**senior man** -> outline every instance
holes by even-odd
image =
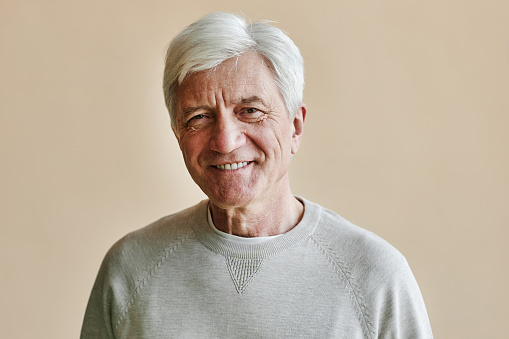
[[[115,244],[106,255],[90,297],[81,334],[83,338],[431,338],[432,334],[421,294],[404,257],[385,241],[312,202],[291,193],[288,176],[288,169],[301,141],[306,112],[302,99],[304,82],[302,57],[293,42],[280,30],[263,22],[247,25],[243,19],[229,13],[213,13],[188,26],[171,43],[167,52],[163,89],[174,132],[189,173],[209,199],[129,234]]]

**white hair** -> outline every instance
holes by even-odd
[[[170,114],[172,127],[176,128],[176,93],[179,86],[188,74],[205,70],[212,69],[228,59],[239,56],[249,51],[253,51],[262,56],[269,66],[273,73],[275,82],[280,91],[291,119],[293,119],[302,102],[304,83],[304,76],[303,59],[298,49],[291,39],[282,31],[264,21],[255,22],[248,25],[244,19],[234,14],[222,12],[216,12],[207,15],[187,27],[173,39],[167,50],[163,82],[163,88],[166,106]]]

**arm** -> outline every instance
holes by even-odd
[[[385,276],[385,282],[380,281],[380,287],[378,291],[374,293],[373,305],[375,312],[373,319],[377,334],[377,338],[433,338],[432,331],[422,296],[419,288],[409,266],[403,256],[400,256],[399,260],[393,263],[390,275]]]
[[[81,332],[80,339],[106,339],[115,338],[112,321],[112,292],[108,277],[110,271],[109,268],[110,267],[109,256],[107,255],[102,264],[97,277],[90,296],[86,310]]]

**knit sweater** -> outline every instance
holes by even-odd
[[[421,293],[405,258],[394,248],[376,235],[352,224],[336,214],[312,202],[301,199],[304,204],[304,214],[301,222],[287,233],[259,244],[249,244],[232,241],[220,236],[209,227],[207,220],[207,201],[175,214],[166,217],[119,240],[108,252],[99,271],[87,308],[80,339],[123,338],[386,338],[433,338]]]

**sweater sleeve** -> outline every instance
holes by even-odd
[[[106,255],[102,263],[92,290],[86,310],[80,339],[106,339],[115,338],[118,325],[127,310],[128,300],[131,295],[141,268],[143,268],[146,260],[140,259],[144,257],[142,250],[144,242],[134,241],[130,235],[127,235],[112,246]]]
[[[106,255],[102,263],[92,290],[86,310],[81,333],[81,339],[108,339],[118,337],[120,332],[128,330],[129,322],[124,321],[131,305],[143,283],[145,277],[150,274],[150,270],[178,244],[182,243],[192,233],[186,225],[189,215],[194,215],[194,209],[188,209],[179,214],[162,218],[145,227],[128,234],[113,245]],[[171,223],[171,219],[179,219],[175,222]]]
[[[425,339],[433,338],[431,327],[421,293],[416,281],[405,258],[399,254],[399,260],[395,263],[388,264],[393,268],[388,270],[389,274],[385,275],[385,283],[378,285],[382,287],[372,293],[373,299],[369,301],[373,304],[374,313],[373,316],[374,326],[377,334],[377,338],[413,338],[417,339],[421,338]]]
[[[346,283],[346,288],[351,289],[353,306],[358,309],[359,322],[363,324],[365,336],[369,338],[412,339],[429,338],[433,337],[427,313],[421,293],[413,274],[404,256],[395,248],[384,240],[372,233],[354,225],[330,211],[326,211],[322,216],[322,227],[318,229],[314,237],[324,244],[330,256],[340,269]]]
[[[111,255],[108,254],[103,261],[92,290],[86,310],[81,332],[80,339],[106,339],[115,338],[113,330],[112,308],[113,298],[112,285],[111,287],[109,276],[111,272],[111,266],[113,265]]]

